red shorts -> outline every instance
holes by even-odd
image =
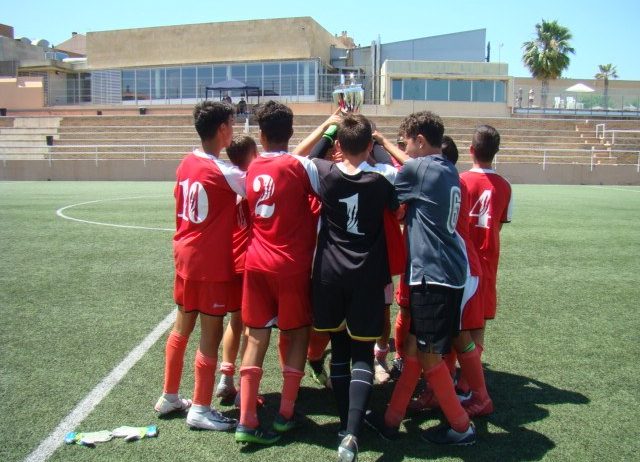
[[[482,275],[479,290],[481,296],[484,309],[484,319],[495,319],[497,308],[497,299],[496,280],[493,276],[486,277]]]
[[[311,325],[312,321],[311,294],[311,283],[310,274],[306,272],[290,276],[281,276],[277,274],[246,270],[244,278],[242,308],[242,318],[244,325],[254,328],[264,328],[278,326],[280,330],[291,330]]]
[[[463,302],[460,330],[471,330],[484,328],[485,323],[484,310],[480,293],[480,286],[482,277],[473,279],[468,277],[463,297]]]
[[[408,285],[404,281],[404,273],[400,277],[399,282],[397,286],[396,293],[396,303],[402,308],[409,308],[410,302],[410,289]]]
[[[217,282],[213,282],[186,280],[176,274],[174,285],[174,299],[176,304],[182,307],[185,312],[197,311],[201,313],[213,316],[223,316],[228,313],[236,311],[240,309],[242,300],[242,277],[240,274],[231,281]]]

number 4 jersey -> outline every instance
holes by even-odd
[[[499,235],[501,224],[511,221],[512,207],[511,187],[508,181],[491,169],[474,168],[460,175],[460,180],[466,188],[469,208],[469,215],[463,219],[468,219],[469,235],[474,244],[482,263],[483,271],[483,276],[495,278],[497,270],[500,250],[500,242]]]
[[[176,171],[177,181],[174,192],[176,203],[176,232],[173,239],[175,264],[177,274],[184,279],[215,282],[229,281],[235,276],[232,250],[232,238],[237,215],[236,211],[237,195],[245,196],[245,173],[229,163],[218,159],[214,156],[195,150],[183,159]]]

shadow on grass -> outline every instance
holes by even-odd
[[[544,406],[559,404],[586,404],[590,401],[584,395],[568,390],[564,390],[527,377],[486,369],[487,384],[493,398],[496,411],[490,416],[474,419],[478,433],[478,443],[471,447],[444,447],[425,442],[420,438],[421,431],[439,423],[443,419],[440,411],[431,411],[407,416],[401,436],[397,441],[389,442],[382,440],[372,431],[367,428],[363,429],[360,439],[360,448],[364,459],[370,460],[366,452],[383,453],[375,461],[380,462],[397,462],[409,459],[434,459],[456,457],[466,461],[499,461],[511,462],[541,460],[556,444],[544,434],[525,428],[526,424],[543,420],[549,417],[549,412]],[[337,435],[338,426],[332,392],[317,388],[302,387],[299,394],[297,409],[303,417],[301,426],[283,437],[277,445],[282,446],[295,442],[310,444],[336,450],[338,444]],[[372,395],[370,407],[382,412],[389,400],[393,385],[376,386]],[[265,396],[268,404],[261,411],[261,422],[269,426],[278,410],[279,394],[274,393]],[[261,446],[247,445],[241,451],[253,453],[260,450]]]

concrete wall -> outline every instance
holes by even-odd
[[[441,116],[489,117],[510,117],[510,112],[509,107],[504,103],[452,102],[426,101],[414,101],[394,100],[390,104],[384,105],[366,105],[360,110],[364,115],[375,116],[404,116],[417,111],[427,110],[432,111]]]
[[[42,78],[34,77],[4,78],[0,77],[0,107],[10,109],[39,109],[44,107],[44,95]]]
[[[219,62],[231,62],[319,58],[328,64],[330,56],[330,45],[340,46],[336,38],[322,27],[310,17],[226,22],[93,32],[87,33],[87,46],[88,66],[90,70],[135,67],[177,65]]]
[[[97,163],[92,160],[55,160],[50,163],[46,160],[0,160],[0,180],[126,180],[173,181],[179,160],[148,160],[146,164],[139,160],[104,160]],[[513,184],[570,184],[601,185],[640,185],[640,175],[634,165],[615,166],[607,165],[596,166],[592,172],[588,165],[573,165],[569,164],[547,165],[545,171],[540,164],[498,164],[495,168]],[[461,172],[471,168],[468,163],[461,162],[458,167]]]

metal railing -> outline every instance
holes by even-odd
[[[597,124],[595,128],[596,130],[596,138],[601,140],[606,141],[607,134],[611,134],[611,142],[610,140],[611,145],[614,145],[616,141],[616,133],[621,134],[640,134],[640,130],[618,129],[612,129],[606,130],[606,124],[602,124]]]

